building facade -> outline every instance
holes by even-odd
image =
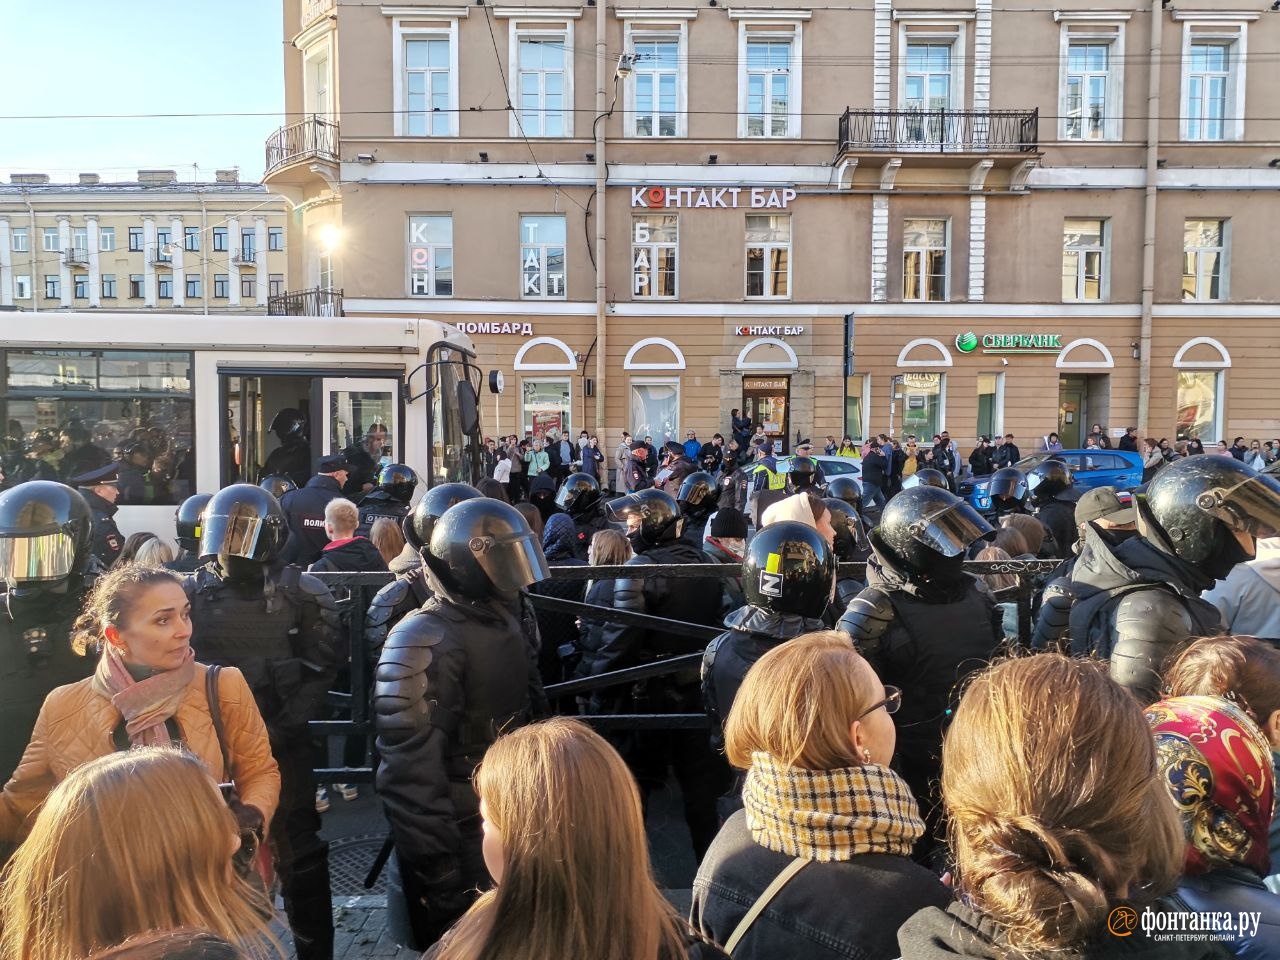
[[[459,323],[479,344],[482,363],[505,372],[507,392],[484,403],[489,433],[588,429],[611,449],[621,428],[655,437],[726,432],[730,409],[743,408],[778,437],[949,432],[964,444],[983,434],[1014,432],[1026,450],[1051,430],[1078,444],[1093,423],[1156,437],[1270,435],[1278,430],[1264,398],[1280,356],[1280,285],[1265,239],[1280,205],[1280,119],[1273,117],[1280,61],[1257,52],[1280,49],[1280,14],[1217,0],[1095,8],[1076,0],[997,6],[990,0],[870,0],[866,5],[808,7],[797,0],[673,7],[632,0],[509,6],[422,0],[377,6],[294,0],[285,4],[287,111],[296,119],[268,141],[266,184],[297,204],[288,258],[304,290],[280,302],[281,313],[305,305],[360,315],[421,315]]]
[[[151,309],[168,312],[205,313],[239,312],[265,314],[269,296],[287,291],[286,202],[257,183],[240,183],[235,171],[218,171],[215,183],[182,183],[173,170],[141,170],[137,182],[102,183],[96,174],[81,174],[77,184],[52,183],[46,174],[15,174],[0,189],[0,309],[27,311],[102,309],[115,313]]]

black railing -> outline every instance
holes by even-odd
[[[992,152],[1035,152],[1038,148],[1038,110],[882,110],[863,108],[848,108],[841,117],[839,125],[840,151],[882,151],[979,153]]]
[[[277,168],[300,160],[313,157],[338,163],[338,124],[313,115],[279,128],[266,142],[266,159],[265,176]]]
[[[343,289],[321,288],[312,288],[306,290],[289,292],[268,297],[268,316],[296,316],[339,317],[343,316]]]

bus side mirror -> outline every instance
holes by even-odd
[[[478,399],[475,391],[469,381],[463,380],[457,383],[457,396],[460,426],[464,435],[469,435],[475,433],[479,430],[479,422]]]

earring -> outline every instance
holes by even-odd
[[[871,756],[869,750],[863,748],[862,755],[862,760],[864,764],[871,762]]]

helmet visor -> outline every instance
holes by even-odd
[[[632,515],[639,515],[640,499],[632,494],[606,503],[606,518],[612,522],[625,524]]]
[[[948,558],[962,554],[975,540],[994,537],[994,528],[968,503],[963,501],[947,507],[932,516],[919,519],[912,524],[910,529],[913,539]]]
[[[8,583],[21,583],[39,581],[55,581],[65,579],[73,568],[76,550],[73,538],[66,533],[57,532],[29,537],[0,537],[0,571]]]
[[[512,592],[548,578],[550,571],[543,552],[535,537],[531,533],[502,538],[485,535],[473,537],[468,541],[468,546],[490,583],[499,591]]]
[[[1233,530],[1247,533],[1258,539],[1280,536],[1280,481],[1269,475],[1259,475],[1247,479],[1236,486],[1225,490],[1217,489],[1201,494],[1197,501],[1198,505],[1209,514],[1223,521]]]
[[[202,555],[221,555],[252,559],[261,559],[262,554],[258,548],[266,527],[266,520],[249,504],[235,504],[229,513],[205,517],[202,531],[200,551]]]
[[[993,479],[990,483],[988,489],[990,496],[1018,500],[1024,499],[1029,491],[1027,479],[1015,476],[1004,476]]]
[[[562,509],[568,509],[571,503],[576,497],[577,491],[571,487],[567,482],[560,489],[555,499],[556,505]]]

